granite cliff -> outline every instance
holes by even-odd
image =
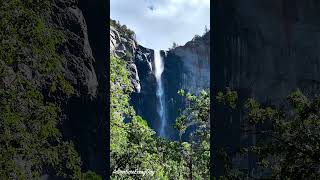
[[[105,4],[97,1],[73,0],[45,0],[43,1],[9,1],[1,2],[1,16],[0,25],[3,32],[0,36],[0,55],[0,118],[1,138],[1,144],[8,144],[1,147],[1,170],[0,175],[1,179],[39,179],[49,179],[53,178],[64,179],[81,179],[90,170],[104,177],[106,172],[107,158],[105,153],[106,129],[105,123],[106,101],[105,79],[107,70],[105,60],[107,56],[105,41],[100,38],[105,36],[105,14],[94,19],[99,25],[92,23],[93,12],[103,12]],[[6,123],[11,120],[14,115],[16,123],[11,125]],[[104,45],[97,45],[102,40]],[[99,37],[98,41],[93,32]]]
[[[210,63],[209,59],[210,55],[210,32],[208,32],[202,36],[197,36],[183,46],[179,46],[168,51],[161,50],[161,55],[164,62],[164,70],[162,77],[164,83],[165,99],[167,106],[167,116],[169,125],[167,126],[168,137],[172,139],[178,139],[178,133],[172,126],[180,110],[184,107],[184,103],[182,99],[177,93],[179,89],[184,89],[190,92],[197,93],[201,89],[209,88],[210,84]],[[158,130],[160,126],[160,121],[157,112],[157,102],[156,91],[157,85],[154,73],[154,50],[142,46],[135,40],[134,35],[130,36],[127,35],[121,26],[111,25],[110,30],[110,48],[111,54],[121,58],[127,61],[132,84],[135,90],[131,95],[131,103],[134,107],[138,115],[147,120],[151,128]]]
[[[100,175],[103,179],[107,179],[108,158],[106,152],[108,146],[107,129],[107,121],[106,123],[108,109],[107,90],[108,80],[108,68],[106,60],[108,56],[107,48],[106,27],[107,15],[105,10],[107,6],[107,2],[95,0],[73,0],[71,1],[59,0],[61,4],[55,13],[57,17],[61,17],[62,28],[67,36],[69,47],[64,54],[67,54],[66,58],[70,59],[67,63],[71,72],[75,74],[76,79],[83,78],[85,87],[78,83],[73,86],[81,93],[77,96],[74,96],[69,99],[64,107],[67,117],[63,129],[66,138],[73,141],[80,155],[82,162],[82,168],[85,170],[91,170]]]
[[[310,97],[320,93],[320,72],[319,47],[320,39],[318,18],[320,14],[318,10],[320,4],[315,1],[261,0],[262,1],[246,0],[235,0],[227,1],[219,0],[213,2],[213,47],[214,51],[213,56],[212,82],[216,92],[229,87],[234,90],[237,90],[241,101],[251,96],[262,103],[272,104],[276,106],[282,106],[282,102],[290,92],[297,88],[299,88]],[[255,143],[255,136],[246,134],[243,128],[248,126],[241,110],[233,113],[228,112],[225,108],[216,104],[214,113],[215,119],[213,126],[214,132],[212,148],[216,153],[218,148],[224,148],[231,156],[234,160],[235,165],[249,170],[250,174],[254,173],[256,166],[253,154],[241,159],[234,158],[234,151],[241,145],[249,146]],[[217,176],[221,173],[222,167],[217,158],[214,162],[216,164],[214,172]],[[256,127],[250,127],[253,131]]]

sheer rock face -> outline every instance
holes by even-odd
[[[198,93],[200,89],[209,88],[210,84],[210,63],[209,59],[210,53],[210,34],[208,31],[204,36],[196,38],[182,46],[167,51],[162,51],[160,52],[164,62],[164,71],[162,75],[164,86],[168,125],[166,129],[168,138],[177,139],[178,137],[178,132],[172,128],[180,108],[181,110],[184,106],[183,99],[177,94],[178,90],[183,89],[194,93]],[[120,31],[111,26],[110,37],[110,50],[111,54],[123,59],[128,62],[128,69],[130,74],[130,78],[135,90],[131,95],[131,103],[138,114],[148,121],[149,126],[157,131],[160,126],[160,121],[157,109],[158,100],[156,95],[157,85],[156,79],[154,73],[154,50],[139,45],[134,39],[125,37],[120,32]],[[127,58],[127,52],[133,51],[134,56],[130,59]]]
[[[68,99],[66,98],[62,99],[63,123],[61,127],[64,139],[74,141],[75,147],[81,158],[83,171],[91,170],[104,177],[106,172],[107,160],[105,155],[106,129],[105,121],[106,115],[106,93],[104,80],[106,79],[105,75],[108,70],[99,71],[99,68],[104,67],[106,57],[105,46],[98,46],[99,42],[94,37],[93,32],[101,35],[100,40],[104,37],[99,29],[104,30],[103,27],[95,24],[103,23],[100,18],[94,17],[94,23],[92,23],[92,17],[96,11],[100,11],[103,7],[103,3],[96,0],[92,1],[80,0],[54,0],[53,14],[50,20],[65,34],[66,42],[60,49],[65,57],[65,65],[63,68],[65,79],[70,82],[74,89],[76,94]],[[80,6],[86,3],[88,4]]]
[[[76,1],[55,0],[54,13],[52,20],[58,27],[62,29],[65,35],[66,39],[66,44],[62,48],[63,53],[66,59],[65,68],[64,66],[65,77],[71,84],[75,89],[78,96],[81,96],[85,94],[89,95],[92,98],[96,97],[97,93],[97,89],[98,83],[94,66],[95,62],[89,42],[87,30],[87,25],[83,15],[81,11],[78,7]]]
[[[186,45],[175,48],[168,51],[160,51],[164,64],[164,70],[162,77],[165,94],[166,116],[168,123],[166,129],[166,137],[178,140],[178,132],[172,127],[179,113],[179,109],[183,109],[185,103],[181,97],[177,94],[178,90],[183,89],[189,92],[198,93],[200,89],[209,88],[210,84],[209,76],[210,72],[209,52],[210,46],[210,33],[186,43]],[[160,129],[160,120],[157,111],[157,104],[159,103],[156,95],[157,85],[156,79],[154,73],[154,50],[143,47],[139,45],[135,54],[135,62],[140,79],[141,89],[141,93],[133,93],[131,96],[131,101],[136,110],[137,114],[146,119],[151,127],[157,131]]]
[[[110,26],[110,54],[117,57],[122,59],[127,62],[127,68],[129,72],[129,78],[135,90],[131,94],[131,98],[130,102],[133,106],[137,114],[141,116],[148,121],[149,126],[154,129],[157,129],[160,125],[158,120],[157,109],[157,105],[156,88],[157,86],[155,77],[153,72],[154,68],[154,50],[146,48],[142,46],[137,43],[134,37],[128,37],[123,34],[120,29]],[[132,57],[128,56],[129,53]]]
[[[208,32],[201,37],[195,38],[188,42],[184,46],[180,46],[170,50],[162,53],[165,68],[162,77],[163,77],[165,96],[167,113],[167,117],[168,125],[166,130],[169,138],[176,139],[178,138],[178,132],[172,127],[176,119],[179,114],[179,109],[183,109],[185,105],[184,99],[177,94],[180,89],[184,89],[186,92],[197,93],[202,89],[209,89],[210,85],[210,32]],[[183,138],[187,138],[187,132]]]
[[[210,87],[210,31],[201,37],[195,38],[191,41],[187,42],[184,46],[180,46],[176,48],[171,50],[168,52],[169,56],[177,56],[180,60],[182,64],[182,72],[179,73],[181,77],[180,83],[180,87],[189,91],[193,93],[198,93],[202,89]],[[165,62],[170,61],[170,58],[165,58]]]
[[[320,13],[317,9],[320,7],[320,3],[313,1],[264,0],[260,1],[248,0],[241,1],[237,0],[233,0],[230,4],[220,1],[215,8],[215,15],[214,44],[216,51],[215,60],[216,68],[224,71],[224,76],[220,70],[216,77],[218,83],[219,79],[223,79],[226,86],[248,90],[250,95],[255,97],[261,101],[273,100],[280,101],[289,93],[294,89],[298,87],[308,93],[312,93],[319,92],[320,84],[320,56],[318,51],[320,44],[320,24],[318,20]]]
[[[238,91],[240,100],[250,97],[253,97],[263,103],[267,103],[271,102],[276,105],[281,105],[285,97],[294,89],[299,88],[304,92],[311,96],[320,92],[320,55],[319,51],[320,41],[320,25],[318,18],[320,15],[320,3],[315,1],[264,0],[257,1],[253,0],[235,0],[227,1],[219,0],[214,2],[213,7],[213,50],[213,83],[217,90],[223,90],[226,86]],[[239,144],[255,144],[255,137],[247,135],[241,132],[241,126],[247,125],[240,112],[236,112],[232,117],[223,107],[215,106],[215,132],[214,141],[217,147],[229,147],[230,151],[234,150]],[[254,167],[254,157],[249,157],[246,165],[251,171]]]
[[[135,109],[137,114],[143,118],[148,121],[148,125],[152,128],[156,130],[160,127],[160,122],[158,119],[157,109],[157,105],[158,101],[156,95],[156,90],[157,86],[156,79],[154,75],[154,50],[146,48],[139,45],[135,54],[135,58],[134,62],[135,62],[140,79],[141,91],[139,92],[135,92],[131,94],[131,103]]]

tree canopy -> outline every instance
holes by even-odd
[[[133,109],[129,104],[129,95],[132,90],[131,84],[128,77],[128,72],[126,68],[126,61],[115,57],[111,56],[111,79],[110,83],[111,89],[111,108],[110,112],[111,142],[111,179],[168,179],[205,178],[209,178],[209,141],[210,137],[208,132],[209,126],[209,92],[203,90],[199,96],[189,94],[185,97],[189,103],[188,108],[184,110],[180,117],[176,121],[187,128],[191,122],[197,124],[197,128],[192,135],[192,141],[188,142],[176,141],[171,141],[157,136],[155,131],[149,127],[146,121],[139,116],[136,115]],[[124,170],[132,171],[136,170],[154,172],[146,175],[136,174],[125,174],[117,173]],[[124,121],[130,119],[127,123]],[[184,117],[189,116],[189,118]]]
[[[320,125],[320,97],[318,96],[310,99],[299,90],[296,90],[288,96],[284,107],[263,106],[251,97],[245,102],[244,106],[246,110],[246,114],[250,126],[261,127],[253,131],[249,131],[245,133],[257,135],[257,140],[256,145],[248,147],[241,148],[241,153],[253,153],[257,155],[258,160],[257,164],[259,169],[249,178],[256,179],[285,179],[289,180],[300,179],[320,179]],[[232,167],[232,165],[227,168],[227,174],[222,178],[227,179],[242,179],[248,177],[247,172]]]

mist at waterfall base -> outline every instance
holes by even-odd
[[[164,68],[163,59],[161,58],[160,51],[158,50],[154,50],[154,63],[155,69],[154,71],[157,83],[156,95],[157,97],[158,102],[157,107],[157,111],[160,121],[160,125],[159,136],[162,137],[166,137],[166,135],[165,128],[167,124],[166,115],[165,97],[163,84],[162,81],[162,74],[164,70]]]

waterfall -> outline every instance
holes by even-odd
[[[159,102],[157,106],[157,110],[160,120],[160,133],[159,133],[161,137],[165,137],[165,127],[167,122],[166,121],[166,112],[165,105],[164,90],[162,81],[161,76],[164,69],[164,65],[160,54],[160,51],[156,50],[154,50],[154,59],[155,71],[155,75],[157,83],[157,86],[156,95]]]

